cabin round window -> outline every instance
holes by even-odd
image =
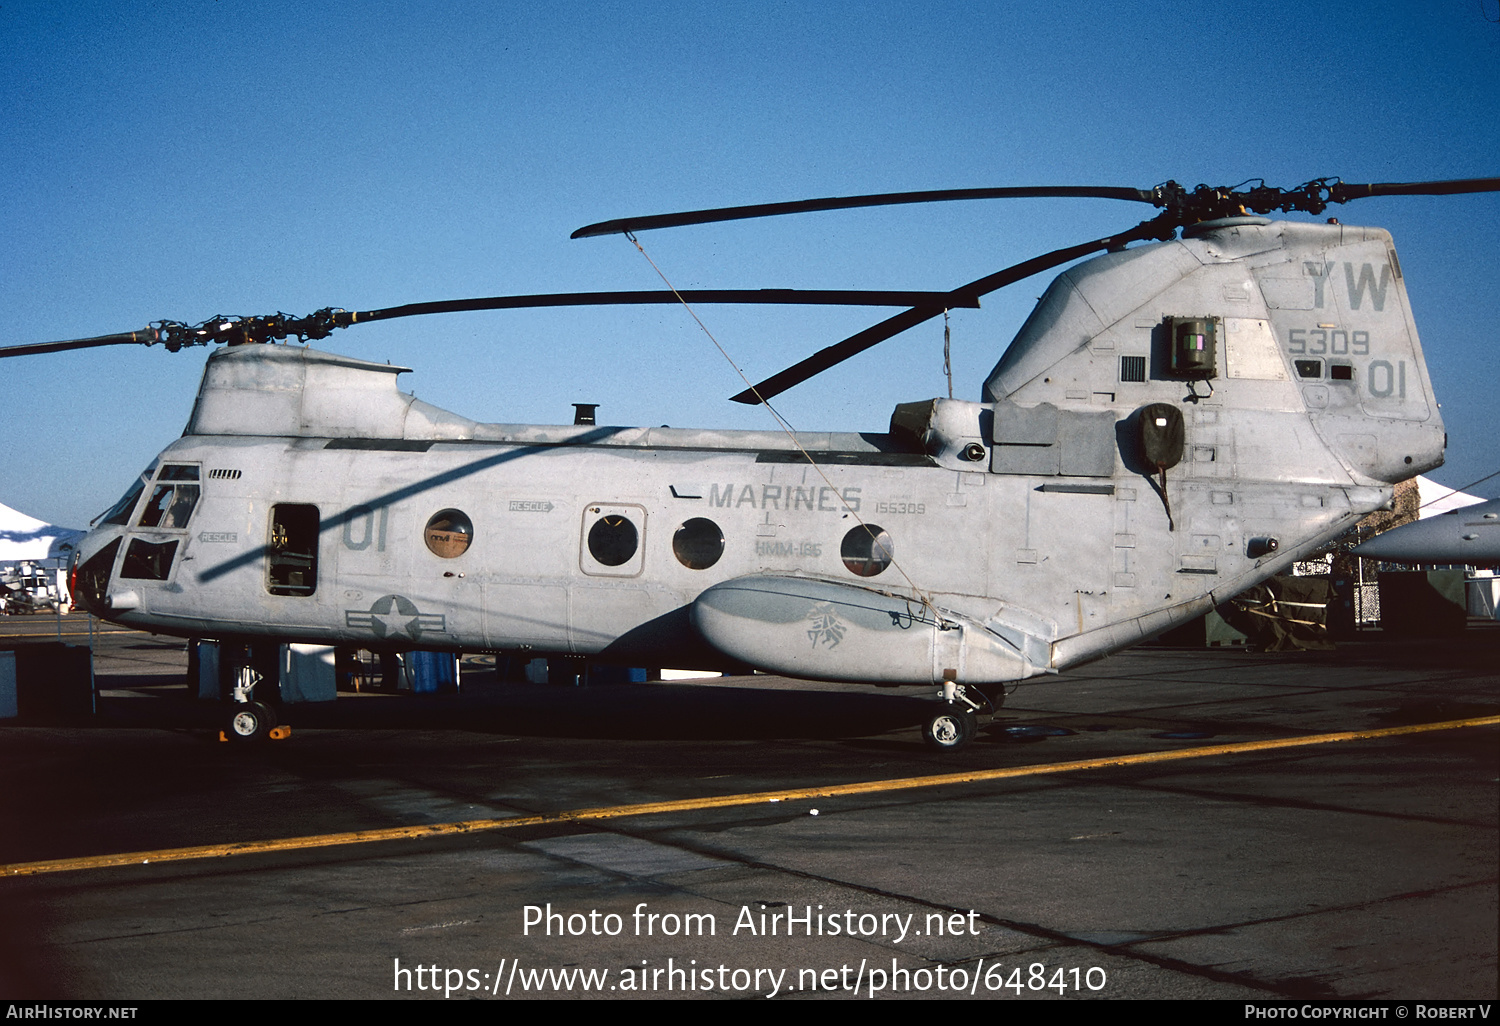
[[[634,523],[626,517],[614,514],[607,514],[599,518],[590,529],[588,536],[588,551],[599,564],[611,567],[623,565],[635,555],[639,544],[639,533]]]
[[[675,532],[673,538],[673,552],[680,563],[691,569],[700,570],[712,567],[722,556],[726,541],[717,523],[705,518],[692,518],[683,523]]]
[[[873,577],[885,570],[893,560],[893,542],[889,533],[879,526],[871,524],[856,526],[845,535],[841,545],[841,556],[845,566],[852,573],[862,577]]]
[[[469,517],[457,509],[444,509],[433,515],[426,524],[424,539],[429,550],[441,558],[454,558],[463,554],[471,543],[473,536],[473,526]]]

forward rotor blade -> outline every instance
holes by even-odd
[[[165,345],[171,352],[192,345],[261,343],[294,335],[304,339],[321,339],[350,324],[429,314],[498,309],[607,305],[673,304],[683,302],[709,304],[907,306],[946,302],[946,293],[921,291],[760,289],[756,290],[709,290],[573,293],[494,297],[421,303],[360,312],[326,308],[301,319],[279,314],[266,317],[216,317],[196,326],[165,320],[142,331],[79,339],[0,348],[0,358],[33,355],[119,344]],[[977,296],[966,302],[953,302],[948,305],[978,308]]]
[[[1358,198],[1377,196],[1416,195],[1448,195],[1500,191],[1500,178],[1469,179],[1411,183],[1377,183],[1359,184],[1338,182],[1329,186],[1329,197],[1331,202],[1342,203]]]
[[[895,335],[951,309],[964,305],[964,300],[976,300],[983,295],[1048,269],[1100,250],[1120,247],[1129,242],[1161,237],[1171,229],[1159,218],[1143,223],[1130,231],[1050,252],[1012,266],[943,294],[940,302],[918,305],[824,349],[732,397],[733,401],[753,405],[769,399]]]
[[[48,353],[113,345],[135,344],[150,345],[158,341],[155,330],[148,328],[140,331],[108,335],[81,339],[23,345],[0,348],[0,358],[16,356],[38,355]]]
[[[878,194],[750,205],[616,219],[585,226],[572,233],[571,239],[723,221],[862,207],[983,199],[1055,197],[1082,198],[1104,198],[1158,204],[1154,191],[1120,187],[1070,186],[1044,186],[941,190]]]
[[[547,294],[471,299],[412,304],[352,314],[351,324],[409,316],[481,310],[606,305],[676,304],[682,301],[705,304],[901,306],[916,305],[942,300],[946,293],[917,291],[757,289],[753,290],[685,290],[674,292],[668,290]],[[966,305],[978,308],[976,298]]]

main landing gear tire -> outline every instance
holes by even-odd
[[[923,722],[923,737],[927,745],[935,750],[947,752],[955,751],[965,746],[976,733],[977,721],[973,711],[956,703],[944,703]]]
[[[276,725],[276,718],[273,710],[266,704],[256,701],[245,703],[236,703],[230,707],[225,723],[225,735],[232,741],[243,744],[252,744],[266,741],[271,731]]]

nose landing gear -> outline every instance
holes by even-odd
[[[229,740],[241,743],[254,743],[268,740],[276,727],[276,719],[274,711],[266,704],[256,701],[241,703],[234,703],[229,707],[224,735]]]
[[[220,740],[246,745],[287,738],[290,734],[290,727],[278,725],[276,711],[272,705],[254,699],[254,692],[258,685],[266,682],[267,678],[255,665],[250,652],[240,653],[238,666],[233,669],[234,675],[229,700],[225,705]]]

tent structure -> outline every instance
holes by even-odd
[[[86,532],[48,524],[0,504],[0,564],[23,562],[67,561]]]
[[[1419,496],[1419,518],[1424,519],[1484,501],[1483,497],[1473,495],[1446,487],[1429,478],[1419,475],[1417,481]]]

